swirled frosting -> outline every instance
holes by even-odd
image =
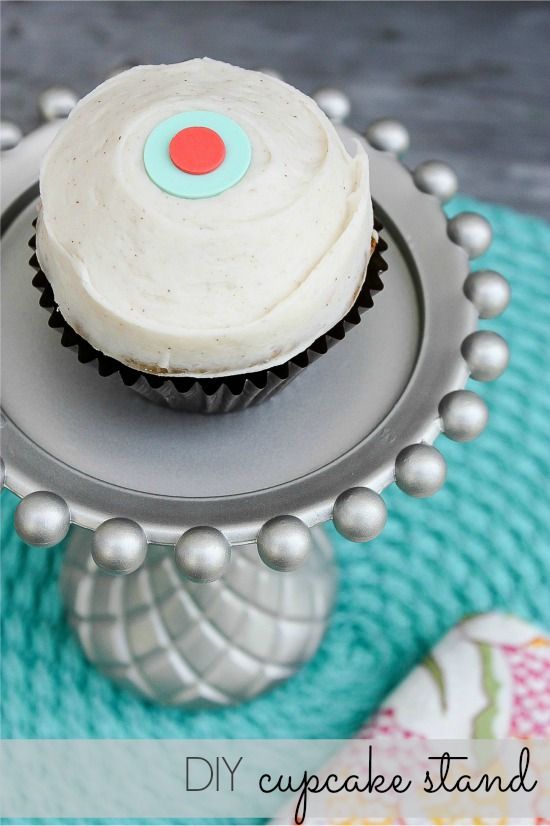
[[[299,353],[340,320],[351,307],[363,282],[373,226],[367,155],[359,143],[352,158],[330,122],[311,99],[279,79],[205,58],[178,64],[136,67],[103,83],[78,103],[46,154],[40,174],[41,208],[37,229],[37,254],[64,318],[99,351],[149,373],[211,377],[247,372],[277,365]],[[190,199],[167,194],[148,177],[142,156],[147,137],[161,120],[189,110],[211,110],[230,117],[247,133],[253,151],[250,166],[241,181],[215,197]]]

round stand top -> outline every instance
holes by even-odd
[[[384,289],[359,325],[287,387],[260,406],[220,416],[191,415],[156,406],[121,384],[117,377],[103,378],[60,345],[59,332],[48,327],[48,317],[33,286],[28,247],[38,196],[36,183],[41,159],[58,126],[54,123],[35,131],[7,154],[4,167],[2,318],[2,454],[6,464],[6,485],[21,497],[38,490],[53,491],[68,502],[72,521],[92,530],[112,516],[130,517],[141,525],[151,543],[173,544],[187,528],[199,525],[215,526],[234,544],[254,541],[263,523],[280,514],[295,514],[310,526],[331,518],[335,499],[350,486],[366,486],[378,492],[394,480],[396,457],[404,447],[421,442],[431,443],[440,431],[438,404],[450,391],[463,388],[469,372],[461,353],[462,341],[476,328],[477,312],[462,290],[468,270],[467,254],[447,237],[447,222],[438,200],[417,190],[409,171],[393,156],[368,147],[373,197],[388,246]],[[340,125],[339,131],[350,148],[359,136]]]

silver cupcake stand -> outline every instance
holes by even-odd
[[[398,158],[408,147],[408,133],[400,123],[387,119],[372,123],[364,139],[343,125],[350,104],[339,90],[321,89],[315,97],[350,147],[355,139],[364,141],[370,157],[373,198],[389,244],[384,288],[360,325],[279,394],[254,408],[220,416],[189,415],[153,405],[117,381],[78,363],[74,353],[62,347],[32,284],[28,244],[37,205],[37,178],[42,155],[76,100],[69,89],[49,89],[39,100],[46,124],[23,138],[15,125],[2,123],[3,210],[2,221],[2,482],[21,498],[14,524],[24,542],[44,548],[58,544],[69,533],[60,585],[69,618],[88,659],[110,678],[158,703],[193,706],[232,704],[252,697],[295,672],[316,650],[330,616],[337,578],[330,543],[319,526],[332,518],[338,531],[353,542],[367,542],[381,533],[387,517],[381,491],[393,482],[415,498],[433,495],[446,480],[445,460],[432,443],[442,433],[458,442],[476,438],[486,425],[488,414],[484,401],[464,387],[467,380],[494,381],[508,365],[508,346],[497,333],[476,330],[478,317],[491,318],[506,309],[509,286],[500,274],[487,270],[470,273],[468,259],[481,255],[491,243],[491,227],[482,216],[464,212],[448,222],[440,205],[457,191],[456,175],[443,162],[424,162],[412,174]]]

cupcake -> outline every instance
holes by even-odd
[[[68,331],[64,343],[77,347],[81,360],[94,360],[103,374],[116,372],[133,388],[172,407],[213,412],[248,406],[278,389],[316,356],[321,355],[372,302],[371,294],[382,287],[377,273],[385,267],[378,257],[372,267],[376,243],[367,154],[358,141],[351,157],[330,121],[310,98],[278,79],[205,58],[173,65],[139,66],[108,80],[80,101],[54,140],[43,161],[40,177],[41,204],[36,227],[36,283],[44,292],[42,303],[53,308],[52,323]]]

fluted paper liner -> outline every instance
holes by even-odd
[[[66,322],[55,301],[52,288],[34,252],[29,262],[36,272],[32,283],[41,292],[40,305],[50,311],[49,326],[61,330],[61,344],[76,351],[80,363],[93,363],[101,376],[119,375],[123,383],[151,401],[173,409],[195,413],[225,413],[246,408],[264,401],[291,381],[307,366],[318,359],[346,335],[347,331],[359,323],[363,314],[374,305],[373,298],[383,287],[380,275],[388,269],[382,255],[388,244],[379,236],[383,226],[375,218],[375,228],[378,233],[378,241],[367,265],[365,280],[353,306],[341,321],[302,352],[281,365],[255,372],[220,378],[162,377],[133,369],[95,349]],[[31,249],[36,250],[36,235],[28,242]]]

